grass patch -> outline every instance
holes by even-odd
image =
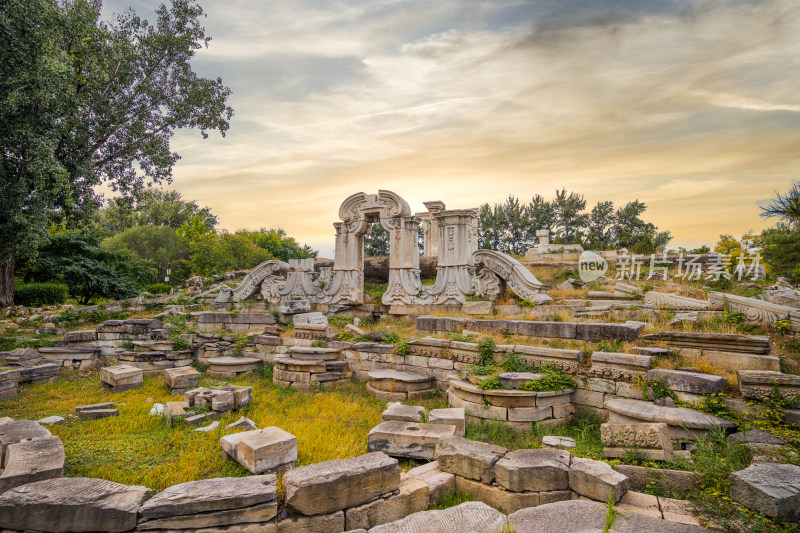
[[[438,502],[432,503],[426,510],[441,510],[459,505],[466,502],[473,501],[477,501],[477,498],[467,493],[455,490],[446,493],[440,498]]]
[[[129,485],[143,485],[157,491],[178,483],[214,477],[235,477],[250,474],[237,463],[223,458],[218,438],[230,432],[223,429],[244,414],[256,422],[258,428],[277,426],[298,437],[298,465],[351,457],[366,453],[366,437],[369,430],[380,422],[383,404],[369,396],[363,383],[349,383],[317,393],[308,393],[277,387],[259,375],[244,376],[232,381],[236,384],[253,386],[253,403],[246,408],[223,417],[218,429],[205,433],[199,433],[178,424],[170,428],[162,417],[149,417],[152,402],[180,401],[182,397],[172,397],[161,376],[146,376],[142,388],[115,394],[101,386],[97,372],[67,375],[55,383],[26,386],[16,399],[4,401],[0,409],[0,416],[33,420],[59,414],[67,419],[64,424],[51,426],[50,431],[61,438],[66,452],[65,475],[101,478]],[[74,408],[83,404],[114,401],[120,416],[91,421],[80,421],[74,415]]]
[[[605,458],[601,441],[599,427],[602,422],[593,412],[588,412],[566,423],[549,426],[538,424],[532,424],[530,430],[524,431],[510,427],[498,421],[484,420],[477,422],[468,422],[466,428],[466,437],[472,440],[485,442],[505,447],[511,450],[527,448],[540,448],[542,444],[542,438],[547,435],[570,437],[576,441],[576,450],[569,450],[577,456],[601,460]]]

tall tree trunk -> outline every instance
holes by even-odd
[[[13,251],[8,260],[4,262],[0,262],[0,307],[11,306],[14,304],[14,286],[15,258]]]

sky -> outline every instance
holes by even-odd
[[[502,202],[510,193],[527,202],[536,193],[550,200],[561,187],[584,194],[588,209],[599,201],[611,200],[618,206],[639,198],[649,206],[643,217],[675,236],[669,247],[711,245],[724,233],[737,236],[775,223],[759,216],[759,206],[800,179],[800,4],[794,0],[740,1],[541,0],[535,1],[370,0],[341,2],[318,0],[199,0],[207,15],[203,25],[214,40],[193,59],[194,70],[203,77],[220,77],[234,91],[229,101],[235,112],[226,138],[213,131],[205,141],[197,131],[177,131],[171,146],[183,157],[174,168],[173,188],[217,214],[223,229],[283,227],[290,235],[331,258],[339,204],[351,194],[389,189],[407,199],[413,212],[424,211],[422,201],[443,200],[450,209]],[[149,20],[160,1],[115,0],[104,2],[104,13],[132,8]]]

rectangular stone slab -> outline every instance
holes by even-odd
[[[215,478],[178,484],[172,486],[157,494],[143,505],[138,513],[142,519],[150,519],[243,508],[263,503],[275,502],[277,490],[277,477],[273,474],[234,478]]]
[[[294,462],[297,458],[297,438],[280,428],[272,426],[267,428],[226,435],[219,440],[224,451],[252,473],[259,474]]]
[[[302,514],[309,516],[329,513],[362,504],[375,499],[381,495],[398,490],[400,483],[400,472],[397,460],[378,452],[342,460],[335,460],[318,463],[293,469],[285,474],[284,479],[287,506]]]
[[[59,437],[55,436],[36,438],[12,444],[7,447],[4,462],[4,469],[0,470],[0,494],[14,487],[42,480],[62,477],[65,457],[63,445]]]
[[[433,460],[437,444],[441,438],[456,435],[456,427],[452,425],[438,424],[430,424],[393,420],[388,420],[374,427],[368,434],[368,452],[382,452],[394,457],[400,457],[421,460]]]
[[[142,486],[128,486],[101,479],[79,478],[60,478],[41,481],[14,488],[0,495],[0,527],[15,530],[30,530],[57,533],[97,531],[100,524],[106,532],[123,532],[136,528],[138,510],[149,489]]]

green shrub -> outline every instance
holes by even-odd
[[[344,327],[349,324],[353,324],[355,320],[355,317],[347,315],[340,315],[336,314],[328,318],[328,323],[332,326],[340,328]]]
[[[146,286],[146,291],[152,294],[169,294],[171,290],[171,286],[163,283],[154,283]]]
[[[494,338],[486,336],[486,337],[481,338],[477,344],[478,351],[481,357],[483,364],[486,365],[488,361],[493,360],[493,355],[492,353],[496,345]]]
[[[33,306],[40,305],[61,305],[68,299],[68,288],[66,284],[50,283],[31,283],[29,284],[20,286],[14,289],[14,301],[16,305]]]
[[[409,341],[406,339],[402,339],[396,343],[395,348],[395,352],[399,355],[407,355],[409,351]]]
[[[519,390],[536,391],[554,391],[568,389],[573,389],[577,387],[576,382],[571,377],[561,370],[554,366],[548,365],[543,365],[537,368],[538,373],[543,374],[542,378],[522,384],[518,388]]]

